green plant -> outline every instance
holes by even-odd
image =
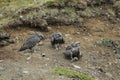
[[[51,6],[56,5],[54,4],[58,4],[54,1],[47,1],[44,5],[48,7]]]
[[[113,46],[112,42],[115,42],[113,40],[108,38],[103,38],[105,39],[101,39],[97,41],[97,44],[102,45],[108,47],[112,47]]]
[[[66,76],[70,78],[76,77],[82,80],[95,80],[95,79],[88,76],[82,73],[76,71],[68,70],[67,70],[63,68],[55,68],[53,74],[57,74]]]

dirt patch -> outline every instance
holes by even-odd
[[[104,32],[103,30],[100,34],[99,31],[97,34],[102,35],[101,36],[96,35],[95,31],[91,27],[91,30],[92,34],[88,32],[81,31],[81,28],[72,26],[51,26],[51,30],[48,32],[42,32],[34,30],[30,28],[24,27],[20,27],[17,29],[10,29],[10,30],[12,37],[16,39],[16,43],[8,46],[4,47],[2,52],[5,54],[1,54],[1,59],[5,60],[7,62],[0,63],[3,64],[7,69],[1,72],[2,77],[8,77],[9,75],[9,79],[27,79],[25,80],[31,79],[56,80],[54,79],[62,80],[60,79],[70,80],[70,78],[67,78],[63,76],[60,76],[51,74],[52,70],[52,68],[57,67],[67,68],[68,69],[80,71],[88,75],[98,79],[98,80],[103,79],[103,80],[106,79],[108,80],[112,78],[118,80],[115,78],[120,76],[118,76],[119,72],[119,62],[116,61],[116,58],[114,53],[111,48],[106,48],[98,46],[95,44],[97,40],[98,40],[104,37],[109,37],[112,38],[112,34],[108,36],[109,32],[109,31],[105,33]],[[51,47],[53,46],[50,45],[50,39],[47,39],[42,42],[44,44],[42,45],[36,45],[34,48],[35,52],[31,55],[31,54],[29,51],[17,52],[24,41],[30,34],[34,32],[41,33],[46,36],[51,36],[54,32],[58,32],[58,31],[62,32],[66,42],[65,43],[62,48],[61,50],[57,51]],[[80,49],[83,55],[83,57],[79,60],[73,63],[72,63],[68,60],[65,59],[63,53],[65,51],[65,47],[71,43],[76,41],[80,41],[81,46]],[[85,25],[90,26],[88,27],[93,26],[99,28],[97,25],[96,19],[92,19],[94,20],[88,20]],[[102,21],[101,22],[97,24],[103,28],[105,27],[105,23],[104,25]],[[14,76],[9,74],[10,72],[14,72],[15,73]],[[81,68],[79,69],[75,68],[73,65],[78,66]],[[118,40],[120,39],[116,36],[114,36],[114,39]],[[45,57],[42,57],[41,53],[45,53]],[[15,59],[17,59],[17,62],[11,61]],[[23,59],[19,59],[19,54],[21,54],[20,58],[22,58]],[[6,63],[11,63],[11,65],[7,65]],[[10,51],[6,50],[9,48]],[[96,25],[91,25],[94,23]],[[113,34],[117,34],[115,33],[113,32]],[[106,35],[102,36],[104,34],[105,34]],[[90,24],[88,25],[87,24],[87,23]],[[41,74],[41,76],[38,75]],[[112,69],[114,68],[115,70]],[[12,70],[14,71],[9,71]],[[9,55],[8,53],[9,51]]]
[[[19,60],[21,57],[19,54],[11,50],[5,49],[1,49],[0,52],[0,60],[4,60],[8,59],[13,60]]]

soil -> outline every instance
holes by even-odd
[[[120,59],[117,59],[112,49],[110,48],[101,47],[96,44],[96,41],[102,38],[109,38],[115,40],[120,40],[120,29],[118,24],[110,24],[109,22],[105,21],[104,21],[100,18],[93,18],[86,20],[85,25],[85,26],[89,26],[90,30],[88,31],[83,31],[80,27],[70,26],[50,26],[50,28],[51,28],[49,32],[41,32],[37,30],[28,28],[26,27],[18,27],[15,29],[9,29],[4,31],[12,34],[12,38],[15,39],[15,43],[4,47],[0,49],[0,79],[5,80],[71,80],[73,79],[64,76],[56,75],[52,74],[53,70],[53,68],[58,67],[62,67],[62,68],[74,70],[79,71],[88,75],[96,79],[97,80],[119,80],[120,78]],[[43,33],[42,34],[48,37],[47,39],[43,41],[39,44],[34,47],[34,53],[31,54],[28,50],[21,52],[18,51],[20,47],[23,43],[26,38],[29,37],[30,33],[34,33],[33,32]],[[79,41],[80,43],[80,49],[82,54],[83,54],[82,58],[75,62],[70,62],[69,60],[65,59],[63,53],[65,49],[65,47],[75,41]],[[57,32],[60,31],[64,36],[65,40],[65,44],[63,45],[61,50],[57,50],[53,49],[50,43],[50,38],[49,38],[53,33]],[[81,67],[79,68],[75,68],[74,65]],[[42,57],[42,54],[45,54],[45,57]]]

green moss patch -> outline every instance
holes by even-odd
[[[78,78],[82,80],[96,80],[93,78],[89,77],[89,76],[79,72],[70,70],[67,70],[63,68],[55,68],[53,74],[57,74],[66,76],[70,78]]]

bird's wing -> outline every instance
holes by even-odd
[[[31,47],[36,45],[36,43],[40,42],[40,38],[36,36],[32,36],[30,37],[24,42],[23,46],[26,47]]]

